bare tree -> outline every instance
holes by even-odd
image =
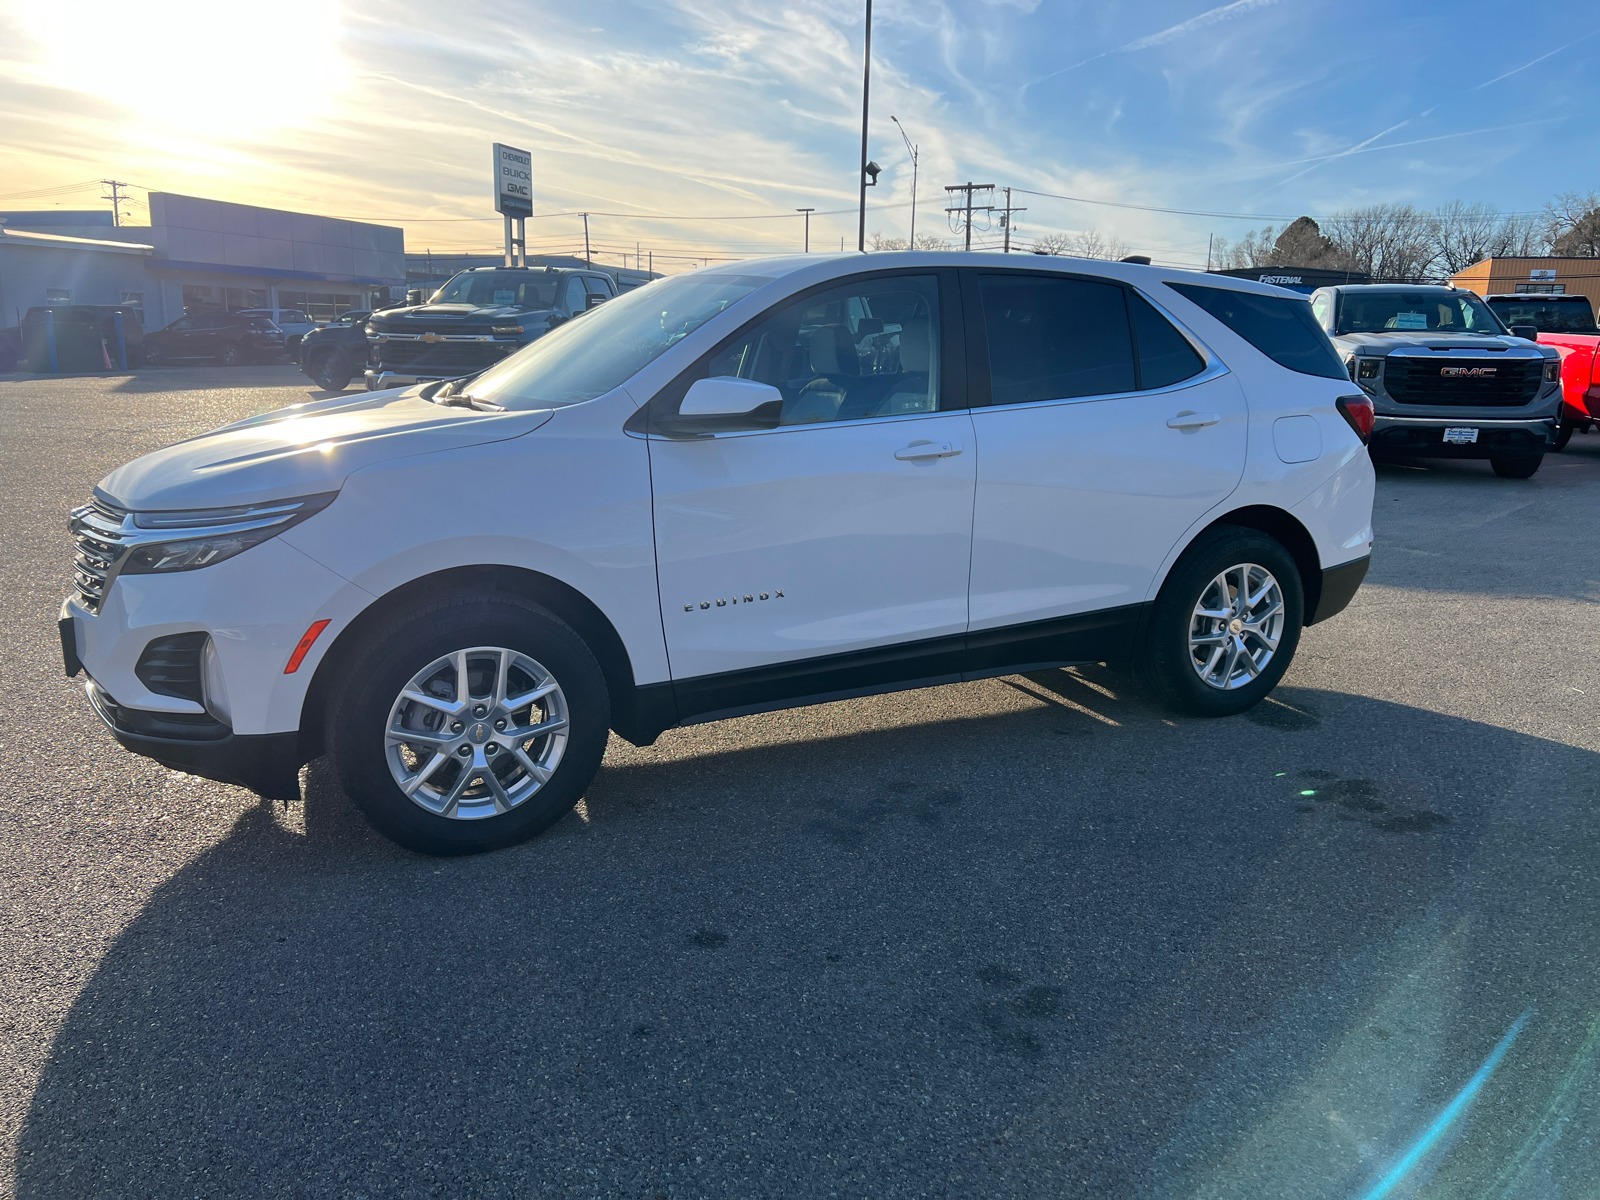
[[[1221,237],[1215,240],[1212,256],[1213,265],[1219,269],[1242,269],[1270,266],[1277,236],[1275,228],[1270,225],[1261,230],[1248,232],[1240,241],[1231,243]]]
[[[871,250],[875,252],[884,251],[899,251],[908,249],[908,243],[906,239],[898,238],[886,238],[880,233],[874,233],[871,238]]]
[[[1573,192],[1560,193],[1545,205],[1544,232],[1552,253],[1557,256],[1600,257],[1600,194],[1592,191],[1586,194]]]
[[[938,251],[946,251],[953,249],[953,242],[949,239],[932,234],[923,234],[916,237],[915,248],[919,250]]]
[[[1539,222],[1514,215],[1502,216],[1494,206],[1482,203],[1466,204],[1456,200],[1433,211],[1433,234],[1438,274],[1448,277],[1484,259],[1507,256],[1517,257],[1536,256],[1548,252],[1547,240]]]
[[[1064,233],[1054,232],[1041,235],[1033,240],[1033,252],[1054,255],[1070,254],[1075,243],[1072,236]]]
[[[1328,221],[1326,231],[1329,237],[1350,260],[1351,268],[1365,272],[1376,281],[1422,282],[1436,277],[1435,264],[1439,256],[1434,235],[1435,218],[1408,204],[1385,203],[1341,212]]]
[[[1092,229],[1073,234],[1056,232],[1041,235],[1034,240],[1032,247],[1033,252],[1113,261],[1127,256],[1131,252],[1128,244],[1113,236],[1108,236]]]

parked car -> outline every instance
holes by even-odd
[[[284,334],[270,319],[243,313],[213,312],[195,314],[178,319],[162,329],[145,335],[144,342],[145,361],[150,365],[164,365],[184,362],[213,361],[230,366],[251,362],[271,362],[284,351]]]
[[[321,754],[375,826],[402,844],[431,853],[474,852],[528,838],[567,812],[597,772],[610,729],[643,746],[670,726],[838,698],[1082,662],[1128,662],[1178,711],[1235,714],[1260,701],[1288,668],[1302,627],[1342,611],[1366,574],[1372,536],[1371,400],[1354,388],[1305,299],[1250,282],[1119,263],[910,251],[893,259],[791,257],[679,274],[618,298],[471,379],[298,405],[196,437],[112,471],[72,518],[77,574],[60,622],[68,674],[86,670],[89,701],[122,745],[178,769],[292,799],[299,765]]]
[[[426,304],[375,312],[367,325],[374,349],[373,364],[365,371],[368,390],[462,377],[495,364],[551,330],[617,296],[612,278],[599,272],[517,267],[481,267],[460,272],[444,284]]]
[[[116,315],[122,314],[123,339],[130,364],[136,364],[143,356],[142,310],[135,306],[113,305],[51,305],[29,308],[19,325],[20,357],[24,369],[34,372],[49,372],[50,365],[45,313],[51,314],[56,346],[57,368],[64,372],[103,371],[108,359],[115,366],[117,362]]]
[[[318,326],[304,310],[283,308],[258,308],[240,310],[241,315],[263,316],[270,320],[283,332],[285,339],[285,349],[292,355],[297,355],[299,343],[303,337]]]
[[[1504,294],[1485,297],[1490,310],[1513,332],[1532,330],[1540,344],[1553,346],[1561,358],[1561,382],[1563,401],[1561,421],[1552,450],[1564,450],[1575,430],[1587,431],[1600,422],[1600,362],[1597,358],[1600,335],[1590,300],[1586,296],[1557,294]]]
[[[1487,458],[1497,476],[1520,479],[1532,476],[1555,441],[1561,400],[1557,350],[1510,334],[1476,293],[1443,286],[1377,284],[1320,288],[1311,294],[1312,309],[1320,325],[1330,334],[1353,380],[1374,402],[1377,419],[1369,447],[1374,458]]]
[[[362,372],[369,356],[365,323],[372,313],[363,311],[343,314],[336,320],[315,329],[300,341],[298,359],[302,372],[327,391],[342,391],[348,387],[352,379]]]

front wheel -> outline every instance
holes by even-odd
[[[244,354],[242,350],[237,344],[229,343],[222,348],[218,357],[221,364],[230,367],[241,365],[244,361]]]
[[[349,367],[347,357],[337,349],[319,353],[312,361],[310,374],[312,379],[324,390],[336,392],[346,390],[355,372]]]
[[[538,834],[574,807],[597,771],[608,739],[610,706],[604,675],[584,641],[552,612],[520,598],[459,595],[435,599],[396,616],[370,632],[339,672],[342,682],[327,708],[326,745],[345,792],[381,833],[411,850],[438,855],[475,853],[514,844]]]
[[[1494,458],[1490,460],[1492,469],[1498,477],[1511,479],[1528,479],[1539,470],[1544,455],[1540,455],[1511,458]]]
[[[1297,565],[1282,544],[1261,532],[1221,525],[1198,538],[1177,561],[1157,597],[1140,655],[1139,673],[1149,688],[1172,709],[1200,716],[1227,716],[1253,707],[1275,687],[1292,660],[1303,622],[1303,588]]]
[[[1565,449],[1574,434],[1576,422],[1571,418],[1564,415],[1560,420],[1555,439],[1551,447],[1552,452],[1559,452]]]

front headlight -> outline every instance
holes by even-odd
[[[1377,358],[1363,358],[1358,360],[1358,378],[1363,379],[1373,379],[1378,376],[1381,359]]]
[[[132,513],[123,521],[125,556],[117,573],[140,574],[165,573],[193,570],[219,563],[283,532],[325,508],[337,495],[337,491],[300,498],[227,508]]]
[[[524,333],[524,327],[521,325],[496,325],[491,327],[491,332],[496,335],[519,334]]]
[[[1553,359],[1546,361],[1544,368],[1544,380],[1547,382],[1553,382],[1559,380],[1560,370],[1560,363],[1558,359]]]

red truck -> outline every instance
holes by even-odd
[[[1537,331],[1537,342],[1555,347],[1562,358],[1561,374],[1563,398],[1562,418],[1553,450],[1563,450],[1575,431],[1587,431],[1600,424],[1600,333],[1590,300],[1582,295],[1546,294],[1501,294],[1484,297],[1489,307],[1513,333],[1523,332],[1528,326]]]

